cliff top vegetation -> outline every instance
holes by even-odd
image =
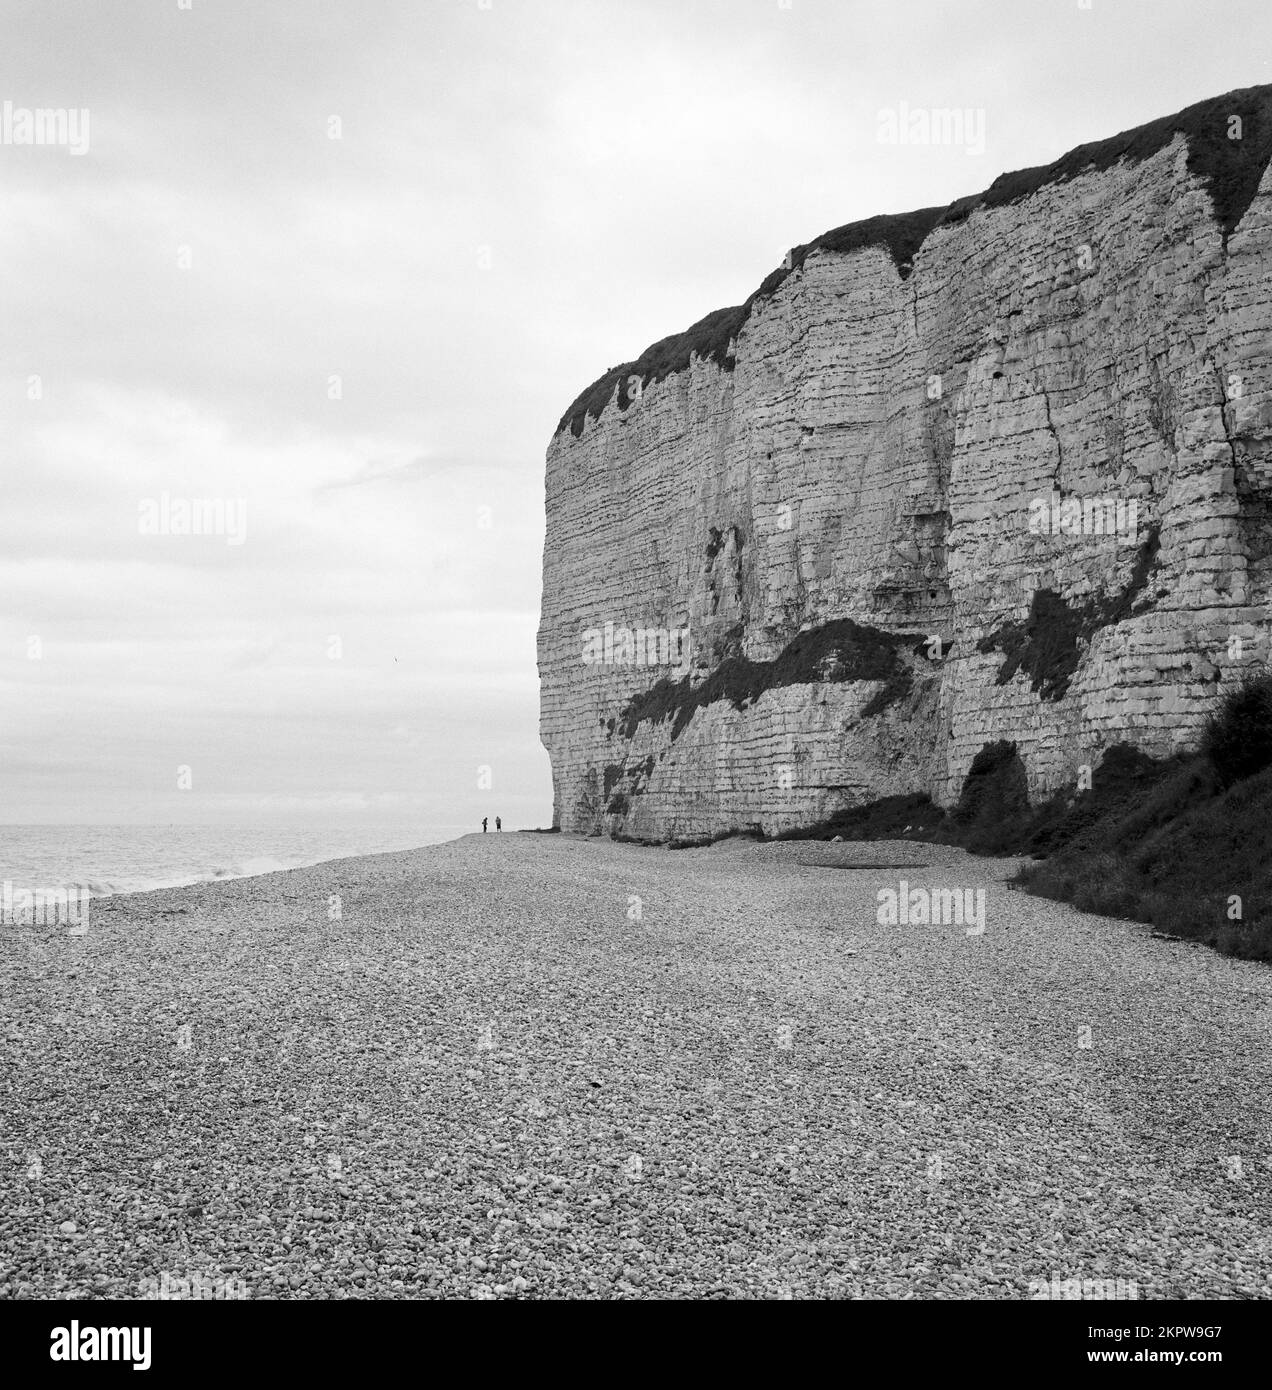
[[[1181,134],[1187,139],[1189,171],[1207,186],[1224,245],[1249,206],[1272,155],[1272,84],[1232,91],[1100,141],[1081,145],[1050,164],[1002,174],[983,192],[940,207],[876,216],[827,231],[809,243],[792,248],[782,266],[770,273],[742,305],[715,310],[684,331],[652,343],[638,358],[610,368],[575,399],[558,423],[558,434],[568,428],[578,438],[588,417],[597,419],[616,396],[620,412],[630,405],[629,384],[638,377],[641,389],[688,369],[693,358],[716,362],[723,371],[734,370],[733,343],[756,303],[771,298],[789,275],[800,269],[813,251],[845,255],[873,245],[887,248],[902,279],[908,278],[923,242],[938,228],[958,225],[974,213],[1014,204],[1047,186],[1108,169],[1123,161],[1133,165],[1151,158]]]

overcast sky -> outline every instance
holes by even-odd
[[[407,817],[429,826],[502,814],[513,826],[550,823],[551,775],[539,738],[535,640],[540,594],[544,449],[565,406],[596,375],[715,308],[742,301],[791,246],[857,217],[944,203],[1019,168],[1229,89],[1272,80],[1272,6],[1256,0],[842,0],[257,0],[3,0],[0,104],[88,109],[88,151],[0,143],[0,819],[210,821],[306,811]],[[880,144],[879,110],[900,105],[984,110],[984,150]],[[140,534],[144,503],[245,500],[241,535]]]

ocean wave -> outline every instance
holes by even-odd
[[[185,886],[198,881],[197,878],[186,876],[176,878],[148,876],[125,877],[61,883],[58,887],[70,890],[86,891],[91,898],[98,898]]]
[[[249,857],[227,868],[218,868],[215,877],[220,878],[231,878],[255,876],[267,873],[280,871],[303,866],[307,863],[321,861],[295,860],[284,861],[270,856]]]
[[[271,856],[256,856],[209,870],[189,871],[178,874],[144,875],[106,879],[93,879],[85,883],[65,884],[61,887],[85,890],[94,898],[157,891],[256,876],[305,866],[316,861],[285,862]]]
[[[95,827],[84,833],[78,845],[66,831],[47,832],[41,827],[27,830],[25,844],[4,846],[18,861],[0,870],[0,877],[24,886],[84,894],[93,898],[152,892],[257,876],[318,865],[340,859],[404,851],[444,841],[436,831],[452,827],[431,827],[416,840],[412,831],[390,831],[378,844],[360,835],[315,835],[300,843],[266,843],[271,853],[256,853],[251,843],[256,827],[244,828],[234,834],[241,844],[226,843],[228,835],[204,835],[202,844],[192,831],[176,827]]]

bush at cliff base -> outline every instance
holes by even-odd
[[[1265,676],[1246,681],[1227,696],[1208,725],[1199,755],[1157,763],[1127,748],[1108,750],[1090,789],[1062,806],[1054,801],[1038,811],[1032,838],[1034,852],[1051,852],[1049,858],[1022,871],[1019,881],[1030,891],[1092,911],[1150,923],[1165,934],[1197,941],[1238,957],[1272,962],[1272,718],[1272,678]]]
[[[1228,786],[1258,773],[1272,765],[1272,675],[1249,678],[1228,695],[1208,724],[1203,744],[1203,752],[1215,769],[1224,785]]]
[[[1228,694],[1207,727],[1199,752],[1159,761],[1126,744],[1107,749],[1084,790],[1060,792],[1036,808],[1028,805],[1025,771],[1014,743],[988,743],[972,762],[958,804],[946,814],[925,796],[894,797],[839,812],[829,820],[778,838],[906,838],[956,844],[978,854],[1030,855],[1039,861],[1022,869],[1016,881],[1032,893],[1073,904],[1081,910],[1148,923],[1166,935],[1204,943],[1225,954],[1272,963],[1272,676],[1249,679]]]

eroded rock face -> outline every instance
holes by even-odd
[[[1161,756],[1193,743],[1219,692],[1251,666],[1268,664],[1272,631],[1272,86],[1231,94],[1022,175],[1007,175],[977,200],[838,230],[794,252],[746,305],[719,313],[600,379],[567,413],[548,450],[543,612],[539,636],[543,739],[552,760],[556,825],[660,839],[704,836],[756,825],[773,834],[885,795],[923,790],[949,805],[984,744],[1015,741],[1034,797],[1055,789],[1120,741]],[[686,651],[636,629],[690,633]]]

